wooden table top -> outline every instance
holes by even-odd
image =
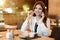
[[[1,37],[0,35],[0,40],[6,40],[6,31],[4,31],[0,32]],[[54,38],[44,37],[40,37],[42,38],[35,38],[31,40],[54,40]],[[19,34],[20,30],[14,30],[14,35]],[[21,40],[18,36],[14,36],[13,40]]]

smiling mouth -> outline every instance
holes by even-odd
[[[36,12],[36,14],[40,14],[40,12]]]

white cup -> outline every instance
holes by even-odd
[[[34,38],[35,34],[36,33],[30,32],[29,35],[30,38]]]

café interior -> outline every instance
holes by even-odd
[[[60,40],[60,10],[59,12],[60,8],[60,0],[56,1],[58,0],[0,0],[0,40]],[[38,1],[43,1],[46,7],[46,9],[48,13],[48,15],[50,19],[50,27],[52,31],[51,37],[43,37],[30,39],[29,37],[25,39],[23,39],[19,37],[21,27],[27,16],[28,15],[28,11],[31,10],[35,2],[37,2]],[[10,37],[14,38],[12,39],[8,39],[9,35],[8,32],[11,30],[13,37],[11,35]]]

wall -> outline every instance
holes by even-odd
[[[60,0],[50,0],[48,1],[49,7],[49,12],[48,10],[49,14],[50,15],[56,15],[60,17]]]

